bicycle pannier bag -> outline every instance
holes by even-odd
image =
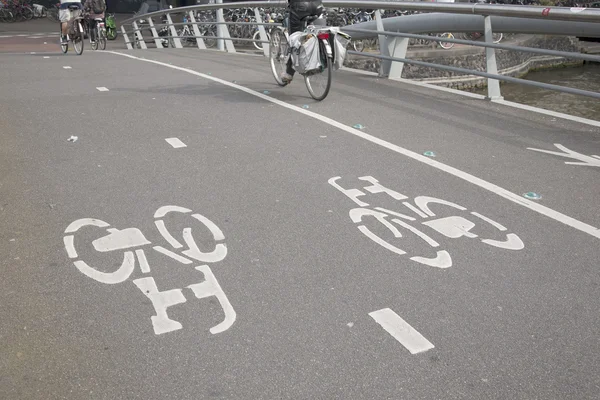
[[[337,70],[343,66],[347,53],[347,46],[351,39],[349,35],[341,32],[336,32],[335,37],[334,43],[335,47],[335,51],[334,70]]]
[[[321,63],[319,52],[319,45],[318,40],[314,34],[304,34],[299,41],[295,39],[293,42],[290,36],[290,40],[292,47],[291,55],[294,69],[301,74],[306,74],[320,69]]]

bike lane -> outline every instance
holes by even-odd
[[[423,398],[498,397],[585,397],[594,390],[595,308],[597,240],[462,181],[317,121],[235,90],[182,73],[165,75],[163,67],[116,58],[104,73],[74,75],[69,112],[75,115],[92,110],[72,126],[60,117],[55,88],[36,83],[38,99],[29,104],[38,114],[9,111],[12,123],[5,132],[13,171],[2,185],[11,194],[5,207],[3,303],[7,305],[2,334],[11,343],[3,360],[9,396],[20,390],[25,397],[36,398],[38,389],[57,397],[112,397],[334,398],[397,397]],[[400,343],[368,314],[389,308],[436,347],[411,355],[421,340]],[[104,283],[76,261],[110,274],[132,264],[133,271],[122,282]],[[181,324],[181,329],[162,318],[155,324],[156,303],[167,305],[168,318]],[[106,83],[113,70],[131,71],[114,86]],[[210,331],[232,316],[227,304],[235,311],[235,321],[221,333]],[[95,71],[97,59],[90,57],[74,67]],[[376,235],[407,254],[399,254],[370,239]],[[173,148],[165,138],[179,138],[187,147]],[[65,142],[72,128],[80,132],[78,142]],[[425,264],[440,251],[448,252],[438,263]],[[404,236],[395,239],[389,224]],[[94,93],[102,84],[109,92]]]
[[[308,94],[301,77],[297,76],[292,85],[281,89],[275,85],[267,62],[264,58],[208,52],[200,54],[194,50],[165,49],[131,54],[181,66],[203,73],[211,72],[223,79],[258,91],[269,90],[269,96],[299,107],[309,106],[310,110],[349,126],[360,125],[364,127],[363,132],[421,154],[433,154],[436,160],[501,186],[519,195],[531,192],[542,196],[542,204],[596,227],[600,226],[600,215],[594,204],[600,194],[597,180],[598,160],[600,127],[566,120],[552,115],[545,115],[461,95],[378,78],[372,75],[343,71],[335,72],[331,95],[325,102],[314,102]]]

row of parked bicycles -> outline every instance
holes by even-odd
[[[41,5],[30,3],[24,0],[0,0],[0,22],[6,23],[26,21],[36,18],[43,18],[47,16],[47,8]]]
[[[202,38],[206,48],[216,47],[217,36],[216,11],[197,11],[193,16],[199,31],[199,35],[194,32],[191,23],[191,19],[186,13],[180,20],[183,24],[176,27],[175,31],[176,35],[172,34],[165,15],[155,27],[158,37],[163,47],[175,47],[174,39],[179,38],[183,46],[197,46],[197,35]],[[263,44],[261,40],[256,17],[253,9],[240,8],[224,10],[224,17],[231,39],[236,46],[252,46],[258,50],[263,50]],[[375,9],[357,9],[329,8],[326,14],[327,25],[341,27],[375,20]],[[264,8],[259,11],[262,23],[281,24],[285,17],[282,8]],[[483,40],[483,32],[465,33],[453,33],[447,32],[438,34],[427,34],[431,36],[436,36],[442,39],[447,38],[452,39]],[[418,47],[439,47],[443,49],[451,49],[455,43],[417,39],[410,39],[409,46]],[[360,40],[352,40],[351,47],[356,51],[366,51],[378,48],[378,38]],[[141,18],[138,22],[138,27],[145,38],[153,37],[148,21]],[[418,13],[413,11],[387,10],[382,13],[382,18],[410,15]],[[499,43],[503,38],[503,33],[494,33],[493,43]],[[272,26],[265,26],[268,43]],[[139,47],[139,40],[134,35],[134,46]],[[174,23],[180,22],[173,20]]]

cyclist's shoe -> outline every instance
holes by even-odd
[[[287,84],[291,83],[292,79],[293,81],[293,76],[286,72],[283,72],[280,77],[282,81],[283,82]]]
[[[60,44],[63,45],[67,44],[68,42],[67,36],[63,35],[61,35],[60,40]]]

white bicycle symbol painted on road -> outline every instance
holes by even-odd
[[[83,274],[101,283],[108,284],[118,284],[127,280],[135,270],[137,258],[142,274],[151,273],[144,247],[152,244],[138,228],[115,229],[110,228],[110,224],[99,219],[83,218],[73,222],[65,229],[64,244],[69,258],[73,259],[75,267]],[[205,216],[179,206],[163,206],[154,213],[155,225],[161,235],[173,249],[181,251],[181,255],[160,245],[151,247],[157,252],[165,255],[180,263],[187,265],[192,264],[194,260],[204,263],[214,263],[223,260],[227,254],[224,235],[220,228]],[[156,316],[151,317],[155,334],[161,334],[183,328],[181,323],[168,318],[167,307],[187,302],[182,289],[173,289],[160,292],[153,277],[145,277],[133,280],[134,284],[149,298],[155,308]],[[106,228],[108,234],[92,241],[93,248],[100,253],[124,251],[123,260],[119,268],[113,272],[104,272],[92,267],[86,262],[80,259],[74,245],[74,236],[82,227]],[[203,273],[205,281],[187,286],[198,299],[215,296],[223,309],[225,316],[224,321],[209,330],[214,335],[230,328],[236,320],[236,314],[228,299],[208,265],[202,265],[194,268]],[[202,252],[194,239],[191,228],[183,228],[182,235],[186,248],[167,230],[163,218],[169,213],[177,213],[187,215],[204,225],[211,233],[215,242],[215,248],[209,252]]]
[[[465,217],[471,216],[490,225],[500,232],[506,232],[507,228],[495,221],[474,211],[465,216],[457,215],[432,219],[427,218],[436,217],[436,213],[431,209],[431,205],[439,205],[452,208],[454,212],[467,212],[467,208],[451,202],[433,197],[425,196],[418,196],[413,199],[413,204],[407,201],[401,203],[411,215],[406,214],[380,207],[367,208],[370,204],[358,199],[367,194],[359,189],[344,189],[337,183],[342,177],[329,178],[328,183],[344,194],[360,207],[349,210],[349,215],[352,221],[357,225],[360,232],[379,245],[392,252],[399,255],[404,255],[408,252],[403,250],[383,239],[363,224],[363,219],[371,217],[388,229],[396,239],[403,237],[399,227],[415,235],[435,249],[435,257],[415,256],[409,258],[413,261],[425,265],[438,268],[448,268],[452,266],[452,259],[448,250],[437,250],[441,245],[429,235],[414,227],[411,223],[416,223],[418,218],[426,219],[421,224],[448,238],[453,239],[464,237],[474,239],[480,236],[473,232],[476,224]],[[481,242],[488,245],[508,250],[520,250],[524,248],[524,243],[515,233],[507,233],[501,239],[480,238]],[[384,193],[399,201],[408,200],[407,196],[385,187],[370,175],[357,178],[372,184],[362,188],[371,194]]]

